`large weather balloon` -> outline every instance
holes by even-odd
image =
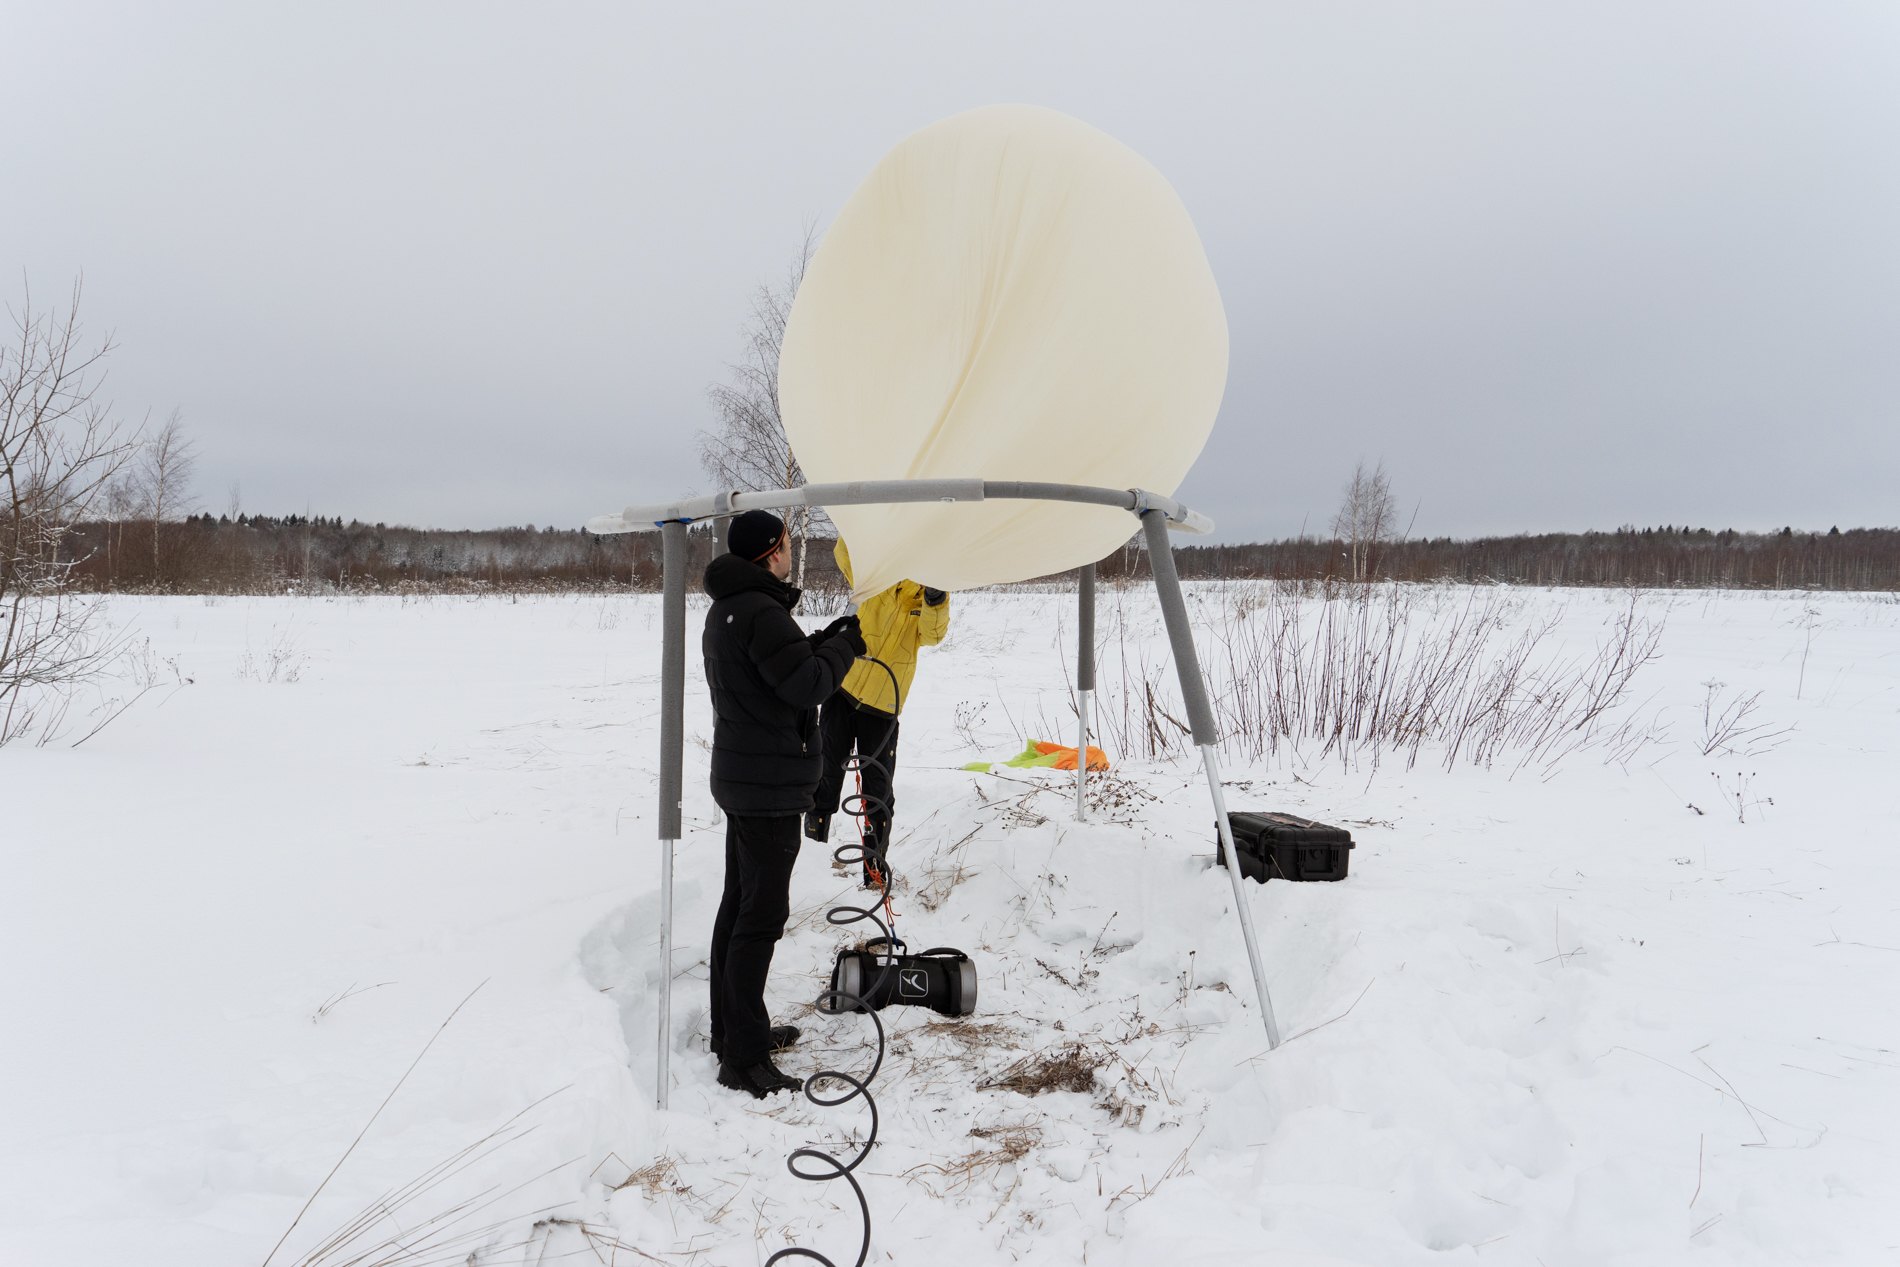
[[[884,157],[835,219],[805,274],[785,331],[779,370],[780,403],[789,441],[812,482],[931,478],[1045,481],[1174,493],[1206,442],[1222,398],[1229,340],[1219,292],[1191,218],[1167,180],[1133,150],[1079,120],[1037,106],[994,106],[960,114],[911,134]],[[860,597],[905,577],[949,591],[1059,572],[1102,558],[1127,540],[1136,527],[1125,510],[1058,502],[993,501],[834,507],[831,513],[850,547]]]

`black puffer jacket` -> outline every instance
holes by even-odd
[[[707,568],[704,587],[714,601],[707,615],[702,647],[715,716],[710,783],[716,803],[728,814],[758,816],[796,814],[811,809],[822,767],[821,746],[816,730],[816,707],[833,693],[854,660],[854,652],[841,635],[818,642],[804,634],[790,614],[801,592],[774,577],[765,567],[730,553],[716,557]]]

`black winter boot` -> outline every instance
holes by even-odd
[[[796,1045],[802,1035],[802,1031],[797,1027],[789,1024],[770,1027],[768,1036],[769,1050],[774,1054],[791,1048]],[[723,1063],[724,1057],[720,1046],[712,1045],[712,1054]]]
[[[800,1080],[786,1075],[776,1067],[768,1056],[757,1063],[743,1069],[723,1061],[719,1065],[717,1081],[726,1088],[745,1092],[758,1100],[779,1091],[796,1090],[803,1085]]]

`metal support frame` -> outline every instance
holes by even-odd
[[[1211,532],[1212,521],[1173,499],[1144,491],[1034,482],[967,480],[897,480],[812,485],[760,493],[728,492],[655,506],[635,507],[589,520],[587,527],[598,535],[661,529],[663,579],[658,837],[661,848],[660,982],[658,992],[656,1098],[658,1108],[668,1108],[672,966],[672,896],[675,847],[681,837],[687,528],[694,520],[729,516],[745,510],[810,506],[1019,499],[1060,501],[1120,507],[1139,516],[1195,742],[1200,751],[1270,1049],[1281,1041],[1266,982],[1220,782],[1215,747],[1217,734],[1168,537],[1170,529],[1195,533]],[[1080,724],[1076,802],[1078,819],[1083,818],[1090,706],[1094,685],[1094,567],[1083,567],[1079,584],[1078,677]]]
[[[1212,531],[1213,521],[1174,499],[1139,489],[1115,489],[1056,483],[970,479],[918,479],[817,484],[758,492],[725,492],[647,506],[631,506],[617,513],[593,517],[585,525],[590,532],[603,535],[650,530],[671,521],[691,522],[736,514],[749,509],[775,510],[794,507],[1000,500],[1049,500],[1117,507],[1140,515],[1152,510],[1162,511],[1177,530],[1203,535]]]
[[[1278,1047],[1281,1038],[1261,963],[1253,921],[1220,781],[1216,747],[1218,735],[1192,635],[1192,631],[1164,523],[1153,511],[1142,516],[1152,571],[1172,648],[1193,738],[1201,754],[1234,897],[1270,1049]]]
[[[674,849],[682,834],[684,668],[685,664],[685,576],[687,524],[676,520],[661,525],[663,575],[658,839],[661,847],[660,979],[657,1030],[657,1106],[663,1110],[668,1106],[672,967],[672,906]]]
[[[1078,574],[1078,626],[1077,683],[1079,736],[1077,747],[1077,764],[1075,817],[1078,822],[1086,822],[1086,804],[1085,800],[1090,730],[1090,711],[1095,685],[1095,641],[1094,626],[1095,604],[1095,564],[1083,565]]]

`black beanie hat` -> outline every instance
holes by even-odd
[[[760,562],[775,549],[785,533],[784,522],[770,512],[755,509],[743,512],[729,521],[725,540],[727,550],[752,562]]]

